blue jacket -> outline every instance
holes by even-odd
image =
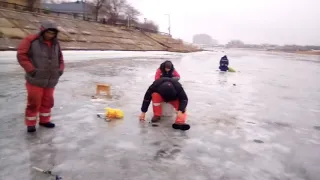
[[[228,66],[229,65],[229,61],[226,55],[224,56],[220,59],[220,66]]]

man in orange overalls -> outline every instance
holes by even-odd
[[[151,121],[153,122],[157,122],[161,119],[162,111],[161,102],[167,102],[173,105],[176,110],[178,111],[177,116],[175,123],[171,126],[175,129],[186,130],[190,129],[190,125],[185,123],[186,121],[186,109],[188,102],[188,98],[181,84],[177,80],[170,78],[161,78],[155,81],[154,81],[152,85],[150,86],[145,94],[143,102],[141,109],[142,112],[140,116],[140,120],[145,120],[145,115],[152,99],[153,105],[153,109],[154,115]]]
[[[53,128],[56,126],[51,121],[51,109],[54,105],[54,89],[58,82],[60,77],[63,73],[64,69],[64,61],[60,46],[57,38],[58,30],[54,23],[48,21],[41,23],[40,33],[36,34],[30,35],[23,39],[18,47],[17,54],[17,58],[19,63],[26,73],[25,77],[26,81],[26,87],[28,96],[28,100],[25,115],[25,122],[28,132],[35,132],[37,120],[39,114],[39,125],[48,128]]]

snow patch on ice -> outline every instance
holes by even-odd
[[[135,143],[122,141],[118,143],[117,142],[116,147],[119,148],[129,150],[134,150],[139,148],[134,144]]]

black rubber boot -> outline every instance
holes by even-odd
[[[189,130],[190,129],[190,125],[185,123],[183,124],[178,124],[174,123],[173,125],[172,123],[172,128],[174,129],[178,129],[184,131]]]
[[[155,123],[160,121],[161,117],[159,116],[153,116],[153,118],[151,120],[152,123]]]
[[[55,124],[50,122],[46,122],[48,123],[39,123],[39,125],[47,128],[54,128],[55,126]]]
[[[31,133],[36,131],[36,127],[34,126],[27,126],[27,132]]]

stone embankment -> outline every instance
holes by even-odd
[[[124,27],[118,27],[92,22],[61,17],[57,16],[25,12],[16,11],[0,8],[0,50],[16,50],[18,44],[26,35],[39,32],[40,22],[44,20],[51,20],[57,23],[60,32],[59,37],[63,50],[109,50],[132,51],[161,51],[184,52],[192,52],[199,51],[199,49],[193,46],[185,44],[179,40],[173,38],[168,35],[144,32],[135,29]]]

